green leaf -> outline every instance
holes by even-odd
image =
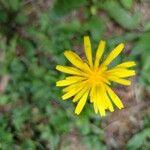
[[[83,23],[82,29],[84,32],[89,31],[91,33],[92,37],[92,39],[96,40],[94,41],[99,41],[99,40],[103,35],[104,31],[105,33],[106,28],[105,24],[99,17],[95,16],[92,16],[94,17],[90,17],[92,18],[84,24]]]
[[[29,139],[25,139],[23,142],[22,147],[23,149],[30,150],[36,150],[36,146],[35,141],[33,141]]]
[[[36,28],[29,27],[31,28],[29,28],[26,30],[27,32],[33,39],[38,46],[41,47],[42,50],[47,50],[47,48],[50,52],[52,48],[52,42],[48,36],[44,33],[40,31],[35,29]],[[33,51],[34,53],[34,49],[32,49],[31,53]],[[26,41],[26,43],[29,43],[29,41]]]
[[[150,52],[150,43],[149,45],[150,37],[150,32],[146,33],[144,33],[139,39],[135,46],[132,50],[131,56],[135,59],[137,60],[138,65],[140,69],[140,70],[143,69],[141,70],[143,71],[139,71],[140,76],[139,79],[140,84],[146,87],[146,88],[150,88],[150,77],[149,79],[150,73],[150,58],[149,60]]]
[[[150,51],[145,51],[142,56],[142,60],[143,68],[142,66],[143,70],[147,71],[150,70],[150,56],[149,58],[150,54]],[[147,75],[150,75],[150,71],[149,74]]]
[[[9,97],[5,95],[1,95],[0,93],[0,105],[4,105],[8,103],[9,101]]]
[[[57,29],[70,33],[68,32],[78,32],[81,26],[80,22],[76,19],[74,19],[74,20],[67,23],[66,22],[59,25]]]
[[[23,24],[24,24],[28,21],[28,17],[24,14],[22,12],[18,14],[17,15],[15,19],[16,23]]]
[[[141,36],[139,40],[136,44],[134,48],[132,50],[132,55],[135,55],[133,56],[137,55],[142,54],[147,51],[149,51],[150,47],[149,40],[150,42],[150,32],[146,33],[145,33],[142,35]]]
[[[30,110],[29,105],[27,105],[23,106],[24,107],[14,109],[12,116],[12,120],[13,124],[17,130],[19,130],[24,126],[24,122],[29,119],[31,114],[30,115]]]
[[[149,21],[145,23],[144,27],[144,31],[150,31],[150,21]]]
[[[13,139],[13,135],[10,131],[6,131],[6,129],[2,129],[1,127],[0,134],[0,149],[3,150],[9,150],[13,149],[12,146]]]
[[[120,25],[124,28],[126,29],[130,29],[129,30],[137,28],[140,22],[141,16],[142,15],[138,12],[137,12],[132,15],[127,11],[120,6],[116,1],[111,0],[107,1],[109,0],[106,1],[102,3],[101,3],[100,7],[105,10],[112,19],[113,19]]]
[[[141,35],[141,34],[134,32],[130,32],[126,33],[122,35],[117,35],[113,36],[109,39],[108,40],[108,41],[110,45],[110,46],[114,46],[116,44],[123,42],[123,43],[126,42],[130,42],[138,39]]]
[[[122,5],[126,8],[129,9],[131,8],[133,4],[133,0],[121,0]]]
[[[7,0],[8,2],[6,3],[8,3],[10,8],[15,11],[17,11],[18,8],[19,10],[20,3],[21,5],[20,0]]]
[[[5,23],[6,22],[8,18],[7,14],[4,10],[0,10],[0,23]]]
[[[56,1],[53,8],[54,13],[58,16],[62,16],[68,14],[73,10],[82,6],[86,4],[87,1],[85,0],[56,0]]]
[[[103,143],[100,138],[100,136],[92,134],[90,135],[89,135],[85,137],[84,138],[84,142],[87,147],[91,150],[91,149],[94,150],[100,150],[98,149],[102,150],[106,150],[106,147]],[[94,148],[93,146],[94,144]]]
[[[145,149],[146,150],[147,149],[148,150],[150,147],[148,140],[149,137],[150,139],[150,128],[146,128],[148,129],[145,129],[141,132],[137,134],[136,134],[128,141],[127,146],[127,150],[132,150]]]

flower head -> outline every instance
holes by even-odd
[[[114,67],[115,68],[108,69],[109,64],[120,54],[124,47],[124,46],[123,42],[113,49],[103,62],[102,63],[102,59],[101,59],[105,49],[105,41],[100,41],[96,52],[95,59],[96,60],[93,60],[90,40],[88,36],[84,36],[84,48],[87,61],[84,61],[75,53],[71,51],[65,51],[64,54],[67,59],[71,62],[73,66],[65,66],[57,65],[56,69],[60,71],[71,75],[62,80],[58,81],[57,80],[56,86],[66,86],[63,90],[64,94],[62,97],[63,101],[72,97],[72,101],[74,102],[78,102],[75,112],[76,114],[80,114],[89,96],[89,101],[93,104],[95,113],[99,112],[101,116],[105,116],[106,112],[106,110],[108,110],[112,112],[114,111],[113,103],[120,109],[124,108],[123,104],[120,99],[110,87],[112,81],[113,82],[114,82],[125,85],[130,85],[131,81],[124,78],[128,77],[133,76],[135,75],[135,71],[128,68],[135,66],[135,62],[134,61],[130,61],[124,62]]]

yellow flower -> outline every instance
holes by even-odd
[[[90,40],[88,36],[84,36],[84,45],[85,53],[87,61],[83,61],[77,54],[71,51],[65,51],[64,54],[67,59],[71,62],[73,66],[65,66],[57,65],[56,69],[60,71],[71,75],[67,77],[63,80],[57,81],[56,86],[66,86],[63,90],[64,94],[62,97],[63,100],[69,99],[69,98],[73,97],[73,102],[78,102],[75,112],[78,116],[82,110],[89,96],[90,102],[93,103],[95,113],[99,112],[101,116],[105,116],[106,112],[106,110],[112,111],[113,113],[114,109],[112,102],[120,109],[124,108],[123,104],[120,99],[115,93],[109,86],[111,85],[111,81],[119,83],[125,85],[130,85],[132,82],[124,78],[136,75],[135,74],[135,71],[128,68],[135,66],[136,65],[134,61],[130,61],[124,62],[114,67],[115,68],[108,69],[109,64],[120,54],[124,47],[123,43],[119,44],[116,48],[114,48],[102,63],[101,59],[105,49],[105,41],[100,41],[96,52],[95,58],[94,62],[93,60]]]

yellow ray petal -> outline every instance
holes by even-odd
[[[103,65],[107,65],[106,66],[108,65],[120,54],[124,47],[124,44],[122,43],[120,44],[113,50],[112,49],[112,53],[111,51],[110,53],[107,57],[103,63]]]
[[[73,83],[75,84],[72,84],[62,89],[64,90],[61,91],[65,92],[68,92],[77,86],[78,86],[78,83]]]
[[[94,110],[97,115],[98,111],[97,99],[94,98],[93,101]]]
[[[92,103],[94,98],[95,86],[93,85],[90,90],[90,102]]]
[[[105,72],[108,68],[108,67],[101,64],[98,69],[98,74],[100,75]]]
[[[65,100],[73,96],[80,91],[83,87],[82,85],[78,86],[80,85],[77,86],[73,88],[61,97],[63,98],[61,99]]]
[[[89,92],[89,90],[87,90],[81,98],[78,103],[75,110],[75,114],[79,115],[83,108],[86,102]]]
[[[69,76],[65,78],[67,79],[65,80],[69,80],[70,81],[71,80],[76,81],[80,81],[86,79],[85,77],[75,76]]]
[[[84,36],[84,48],[86,57],[90,66],[93,66],[92,56],[91,45],[90,39],[89,36]]]
[[[95,90],[95,101],[94,101],[96,104],[98,109],[101,116],[105,116],[106,115],[105,108],[107,107],[106,103],[103,98],[103,94],[104,94],[101,89],[101,87],[96,87]]]
[[[106,90],[111,99],[116,106],[120,109],[124,108],[122,101],[120,99],[115,93],[109,86],[105,85]]]
[[[108,83],[106,84],[111,85],[110,81],[105,77],[104,78],[104,74],[103,76],[101,75],[98,79],[100,80],[96,82],[100,84],[103,82],[104,83]]]
[[[89,67],[87,63],[84,63],[83,68],[84,71],[88,73],[91,73],[92,71],[90,67]]]
[[[101,85],[101,89],[103,94],[100,96],[102,96],[104,101],[106,102],[107,106],[105,109],[109,109],[112,113],[114,110],[113,106],[106,92],[105,86],[103,85]]]
[[[56,86],[67,86],[75,83],[81,81],[85,79],[84,77],[74,76],[69,76],[71,77],[66,77],[66,79],[57,81],[56,84]]]
[[[82,86],[85,86],[86,82],[87,81],[79,81],[81,82],[77,82],[68,86],[63,89],[63,92],[68,92],[74,88]]]
[[[87,73],[89,70],[89,68],[87,64],[83,62],[81,58],[75,53],[71,51],[67,51],[65,52],[64,53],[64,54],[66,57],[73,65],[82,70],[85,70]]]
[[[94,66],[95,68],[99,66],[99,63],[102,56],[104,52],[106,43],[105,41],[100,41],[98,48],[96,52],[96,54]]]
[[[131,81],[129,80],[124,79],[116,77],[117,76],[110,76],[108,77],[109,79],[110,80],[117,83],[124,85],[131,85]]]
[[[121,78],[133,76],[135,75],[135,71],[133,70],[124,69],[120,68],[113,68],[115,69],[108,70],[107,72],[111,77],[111,75],[114,76]]]
[[[75,83],[75,81],[71,81],[67,80],[63,79],[65,80],[61,80],[56,82],[56,86],[67,86],[71,84]]]
[[[72,101],[75,102],[77,102],[83,95],[89,88],[88,86],[84,86],[86,87],[82,87],[84,88],[80,90],[75,96]]]
[[[97,87],[96,86],[92,86],[91,90],[90,91],[90,102],[93,103],[95,113],[97,114],[98,112],[98,104],[97,91]]]
[[[133,70],[125,70],[123,71],[114,73],[115,75],[116,76],[122,78],[133,76],[135,76],[135,71]]]
[[[65,66],[57,65],[56,68],[57,70],[65,73],[77,75],[82,76],[87,76],[87,74],[83,72],[76,68],[72,67]]]
[[[82,64],[83,62],[79,55],[78,55],[72,51],[68,50],[70,51],[65,51],[64,54],[68,60],[72,63],[73,59],[75,61],[80,61]],[[74,63],[74,62],[73,61],[73,63]]]
[[[124,62],[116,66],[115,68],[118,67],[116,68],[120,67],[123,68],[127,68],[135,66],[137,64],[133,61],[126,61],[128,62]]]

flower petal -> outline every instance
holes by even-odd
[[[109,109],[112,113],[114,110],[113,106],[111,102],[111,101],[106,92],[106,89],[104,85],[102,86],[101,87],[101,88],[103,95],[100,96],[102,96],[104,101],[106,102],[107,106],[105,109]]]
[[[95,106],[96,104],[98,109],[98,110],[101,116],[105,116],[106,114],[105,110],[106,106],[106,102],[104,100],[102,96],[104,94],[100,86],[98,87],[96,87],[95,90],[95,101],[94,99]],[[94,109],[96,109],[96,106],[95,107]]]
[[[94,98],[93,101],[94,110],[97,115],[98,112],[98,107],[96,98]]]
[[[63,87],[63,92],[68,92],[73,89],[73,88],[82,86],[83,84],[85,86],[86,81],[79,81],[81,82],[77,82],[70,85],[64,88]]]
[[[73,96],[81,90],[83,89],[86,83],[86,81],[84,81],[78,84],[75,84],[74,88],[73,86],[68,92],[67,90],[67,94],[66,92],[62,97],[63,100],[67,99]]]
[[[135,66],[137,64],[133,61],[126,61],[128,62],[124,62],[116,66],[115,68],[118,67],[116,68],[122,67],[123,68],[127,68]]]
[[[86,102],[89,92],[89,90],[87,90],[81,98],[77,105],[76,109],[75,110],[75,114],[79,115],[83,108]]]
[[[65,86],[75,83],[77,81],[70,81],[63,79],[65,80],[60,80],[56,82],[56,86]]]
[[[93,85],[90,90],[90,102],[93,103],[94,95],[95,90],[95,86]]]
[[[90,66],[93,66],[92,56],[91,45],[90,39],[89,36],[84,36],[84,48],[86,57]]]
[[[89,88],[90,87],[84,86],[86,87],[82,87],[84,88],[80,90],[75,96],[72,101],[75,102],[77,102],[84,94]]]
[[[81,58],[75,53],[71,51],[67,51],[65,52],[64,53],[64,54],[69,61],[75,66],[78,68],[87,72],[89,72],[90,69],[89,68],[87,64],[83,62]]]
[[[102,56],[104,52],[106,43],[105,41],[100,41],[99,44],[98,48],[96,52],[96,54],[94,66],[95,68],[99,66],[99,63]]]
[[[57,81],[56,84],[56,86],[67,86],[75,83],[81,81],[85,79],[84,77],[74,76],[69,76],[71,77],[66,77],[66,79]]]
[[[113,50],[112,51],[107,57],[103,63],[103,65],[107,65],[106,66],[108,65],[120,54],[124,47],[124,44],[122,43],[120,44]]]
[[[114,76],[121,78],[123,78],[133,76],[135,75],[135,71],[133,70],[124,69],[120,68],[115,68],[113,69],[107,71],[107,72],[111,77],[111,75]]]
[[[120,99],[115,93],[109,86],[105,85],[106,90],[111,99],[116,106],[120,109],[124,108],[123,104]]]
[[[111,75],[108,76],[109,80],[110,80],[117,83],[124,85],[131,85],[131,81],[129,80],[123,79],[116,76],[109,76]]]
[[[76,68],[72,67],[65,66],[57,65],[56,68],[58,70],[65,73],[77,75],[82,76],[87,76],[87,74],[83,72]]]

